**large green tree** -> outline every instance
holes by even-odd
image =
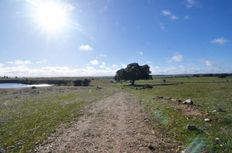
[[[136,80],[140,80],[145,79],[143,80],[152,79],[152,76],[149,74],[151,73],[150,68],[148,65],[143,65],[141,66],[137,63],[130,63],[132,64],[128,64],[126,68],[123,68],[117,71],[115,77],[114,77],[116,81],[119,81],[123,80],[127,81],[129,80],[132,86],[133,84],[134,86],[134,84]]]

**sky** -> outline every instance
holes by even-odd
[[[136,62],[149,65],[153,74],[181,74],[204,73],[232,73],[232,0],[83,0],[0,0],[0,76],[28,76],[32,77],[63,76],[109,76],[114,75],[117,70],[124,67],[130,63]]]

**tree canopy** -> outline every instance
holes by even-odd
[[[129,80],[132,86],[133,84],[134,86],[134,82],[137,80],[142,80],[142,79],[146,80],[148,79],[152,79],[152,76],[149,74],[151,73],[150,68],[148,65],[141,65],[141,66],[137,63],[130,63],[132,64],[128,64],[126,68],[123,68],[117,71],[114,79],[117,81],[125,80],[125,81]]]

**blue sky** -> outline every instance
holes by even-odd
[[[153,74],[171,74],[232,72],[232,6],[232,0],[123,0],[53,0],[0,0],[0,76],[6,75],[11,76],[89,76],[114,75],[117,70],[132,62],[136,62],[150,65]]]

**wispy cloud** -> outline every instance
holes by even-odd
[[[99,62],[98,66],[94,66],[88,65],[84,67],[79,68],[75,67],[63,66],[45,66],[37,68],[30,65],[4,65],[0,66],[0,72],[1,76],[8,76],[15,77],[13,76],[24,77],[54,77],[61,76],[59,77],[68,76],[113,76],[117,70],[123,67],[125,68],[127,66],[124,64],[120,65],[114,64],[109,66],[104,62]],[[185,66],[181,65],[173,66],[162,66],[164,67],[156,66],[150,64],[152,74],[183,74],[204,73],[229,73],[231,72],[231,68],[224,68],[216,66],[208,66],[204,68],[200,68],[199,66]],[[206,64],[213,63],[210,61],[208,62],[207,63],[205,59],[205,64]]]
[[[199,7],[200,4],[199,3],[197,0],[185,0],[186,3],[186,7],[189,8],[195,7]]]
[[[90,62],[91,65],[99,65],[99,61],[96,59],[92,60]]]
[[[100,63],[99,68],[104,69],[109,68],[105,65],[107,64],[103,61],[102,63],[101,61],[101,65]]]
[[[204,61],[204,62],[206,66],[211,67],[213,65],[211,61],[207,60]]]
[[[83,44],[85,45],[82,45],[78,48],[82,51],[93,51],[95,49],[93,47],[87,44]]]
[[[162,31],[166,31],[166,25],[162,23],[160,23],[159,26]]]
[[[141,51],[136,53],[139,54],[141,56],[143,56],[145,54]]]
[[[164,66],[166,67],[158,66],[151,66],[152,75],[153,74],[159,75],[164,74],[166,75],[171,74],[191,74],[208,73],[231,73],[231,67],[225,67],[223,68],[219,66],[210,66],[204,67],[194,66],[190,66],[179,65],[175,66]]]
[[[114,65],[113,63],[112,68],[117,68],[118,67],[115,63]]]
[[[7,64],[21,65],[26,65],[31,64],[33,63],[29,60],[22,60],[18,59],[14,61],[8,61]]]
[[[182,62],[183,60],[183,55],[178,53],[176,54],[169,59],[168,61],[169,63],[176,62]]]
[[[151,66],[152,75],[153,74],[167,74],[165,75],[170,74],[188,74],[199,73],[201,70],[199,68],[191,66],[190,68],[188,65],[188,67],[181,65],[177,65],[179,66],[168,66],[164,67],[158,66]]]
[[[38,61],[37,60],[36,64],[46,64],[47,62],[47,60],[45,59],[43,59]]]
[[[100,54],[99,57],[101,58],[105,58],[109,56],[105,54],[104,54]]]
[[[178,18],[178,16],[177,16],[170,11],[168,10],[162,10],[161,14],[164,16],[165,16],[171,19],[172,20],[177,20]]]
[[[216,38],[212,40],[211,41],[212,44],[223,45],[224,45],[230,41],[222,37],[219,38]]]
[[[48,77],[67,76],[105,76],[114,75],[116,71],[116,69],[111,68],[103,69],[87,66],[83,68],[79,68],[63,66],[42,67],[38,68],[34,68],[26,66],[15,66],[11,67],[0,67],[0,74],[4,76],[8,76],[31,77]]]

